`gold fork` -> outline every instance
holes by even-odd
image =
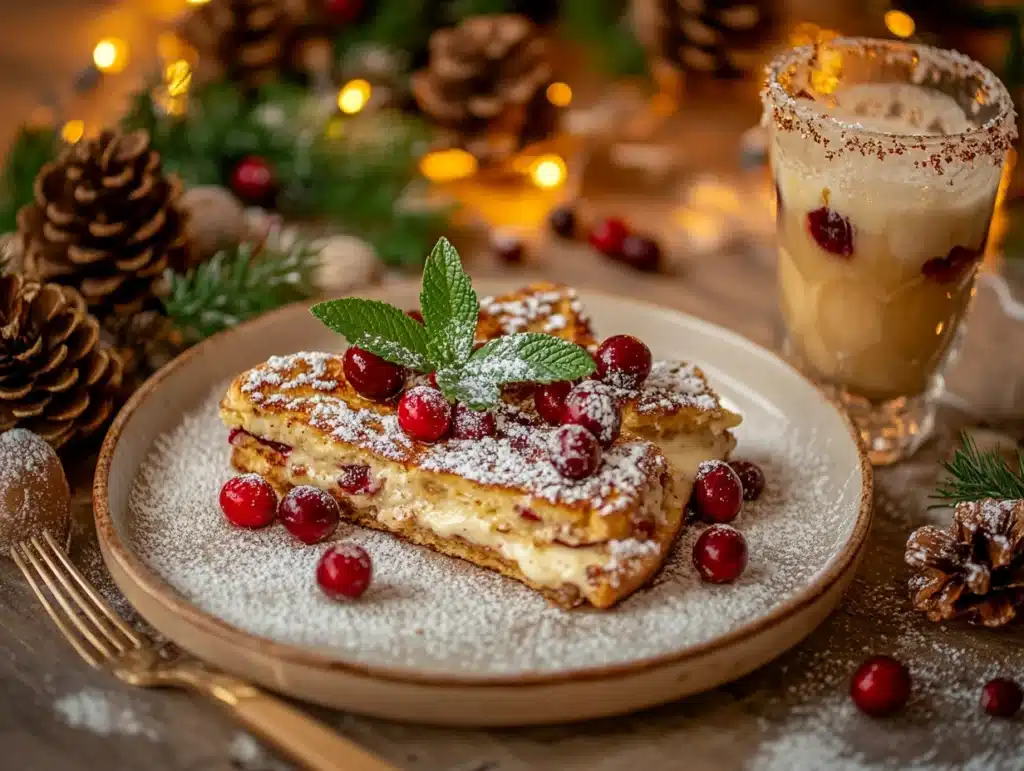
[[[191,690],[212,699],[231,713],[248,729],[306,768],[316,771],[398,771],[394,767],[372,756],[320,723],[282,701],[234,677],[211,670],[196,659],[180,654],[168,644],[160,645],[134,630],[120,618],[74,566],[48,532],[40,537],[33,537],[11,548],[11,555],[50,617],[80,656],[92,667],[108,670],[124,683],[141,687],[175,687]]]

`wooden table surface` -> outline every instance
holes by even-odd
[[[632,716],[569,726],[520,730],[458,730],[396,724],[313,708],[309,711],[399,767],[420,771],[477,771],[665,769],[960,769],[1024,770],[1023,720],[995,721],[978,713],[980,685],[997,673],[1024,678],[1024,629],[983,631],[956,624],[934,626],[914,613],[907,602],[903,546],[911,529],[949,516],[926,508],[940,458],[949,456],[956,430],[985,423],[1015,439],[1024,438],[1024,357],[1020,356],[1021,323],[1006,315],[988,279],[981,282],[963,353],[949,379],[950,391],[936,438],[911,462],[877,472],[876,523],[863,567],[840,608],[807,641],[762,670],[713,692]],[[522,226],[533,247],[522,277],[540,276],[635,297],[678,309],[734,329],[762,344],[774,346],[778,328],[766,182],[759,173],[736,170],[736,139],[758,112],[749,104],[705,104],[687,111],[677,127],[676,146],[690,149],[694,172],[685,178],[687,186],[655,184],[640,197],[636,189],[613,191],[599,183],[586,189],[588,213],[612,212],[662,236],[672,259],[669,274],[653,276],[631,272],[599,258],[585,246],[554,241],[532,226],[550,201],[511,192],[460,191],[472,208],[507,225]],[[289,768],[246,736],[212,706],[179,693],[134,691],[85,666],[58,635],[9,561],[0,558],[0,767],[19,771],[62,771],[66,769],[272,771]],[[8,121],[30,109],[37,90],[71,76],[109,18],[142,40],[153,38],[149,16],[104,3],[0,0],[5,25],[0,30],[0,89]],[[904,714],[879,722],[856,714],[846,695],[849,675],[861,660],[873,653],[893,654],[911,666],[916,694]],[[90,522],[88,462],[81,458],[75,484],[78,502],[73,557],[122,611],[129,612],[103,569]],[[462,237],[472,274],[482,276],[505,271],[471,235]],[[680,229],[694,211],[725,239],[711,251],[694,248],[705,241]],[[1011,288],[1024,299],[1024,268],[991,260],[988,269],[1006,276]],[[124,84],[114,84],[88,107],[100,116],[123,96]],[[60,38],[64,49],[50,57],[43,44]],[[5,123],[0,138],[10,138],[14,123]],[[494,200],[518,201],[517,206],[495,206]]]

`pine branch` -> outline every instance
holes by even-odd
[[[950,477],[940,482],[932,497],[945,503],[938,505],[945,505],[988,498],[1003,500],[1024,499],[1024,453],[1017,451],[1017,470],[1013,469],[997,451],[981,452],[972,438],[964,432],[960,437],[962,446],[955,451],[953,459],[940,464]]]
[[[187,275],[169,274],[171,291],[164,301],[165,310],[175,327],[191,342],[201,340],[250,318],[290,302],[315,295],[314,273],[319,261],[319,253],[303,243],[297,243],[285,252],[267,248],[255,254],[251,244],[244,244],[229,251],[222,251]]]
[[[33,200],[34,195],[33,188],[35,179],[42,166],[56,157],[60,148],[60,142],[57,133],[51,128],[33,128],[21,126],[13,143],[6,156],[0,176],[0,233],[16,230],[16,216],[19,209]]]

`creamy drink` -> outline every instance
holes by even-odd
[[[786,53],[773,63],[764,96],[772,133],[772,167],[778,198],[779,281],[789,352],[814,378],[838,392],[859,424],[874,462],[892,462],[912,452],[929,433],[943,364],[949,357],[972,293],[974,278],[984,247],[1004,159],[1015,132],[1012,105],[1004,87],[987,70],[957,54],[897,42],[839,39],[817,49],[807,48]]]

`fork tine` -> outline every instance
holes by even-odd
[[[79,655],[92,667],[100,668],[100,661],[91,650],[86,647],[51,603],[49,599],[37,581],[32,569],[26,564],[18,550],[19,545],[11,546],[10,553],[12,558],[23,574],[47,613],[61,632]],[[25,544],[20,544],[23,548]]]
[[[108,602],[98,592],[84,577],[52,537],[48,531],[44,531],[43,537],[49,547],[49,551],[63,566],[66,570],[66,574],[71,576],[85,595],[92,601],[91,608],[101,613],[124,637],[128,639],[133,647],[141,647],[145,641],[110,607]],[[83,609],[98,626],[105,628],[101,621],[93,616],[88,603],[80,603]],[[75,592],[73,588],[69,587],[69,591]]]

